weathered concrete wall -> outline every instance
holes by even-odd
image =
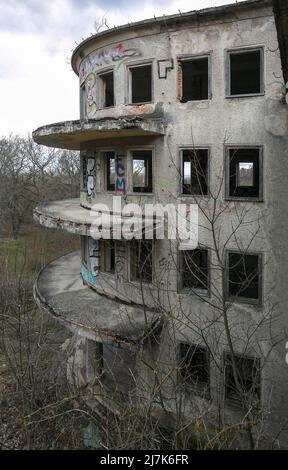
[[[271,7],[225,18],[225,21],[214,21],[210,23],[156,30],[152,26],[131,39],[125,39],[125,33],[106,44],[104,38],[100,40],[101,47],[93,50],[91,44],[80,66],[80,83],[96,81],[98,73],[110,67],[114,69],[116,104],[115,108],[97,110],[97,95],[89,88],[95,103],[89,110],[89,116],[98,117],[151,113],[160,108],[167,124],[165,137],[128,139],[101,142],[101,147],[95,142],[83,147],[82,154],[92,152],[98,164],[99,173],[95,193],[87,199],[87,193],[82,191],[81,202],[90,208],[104,192],[103,171],[99,156],[102,151],[113,150],[127,159],[127,188],[125,202],[136,202],[144,198],[131,192],[131,166],[129,162],[129,150],[136,147],[153,149],[153,161],[154,195],[145,196],[143,201],[168,203],[172,201],[195,202],[194,198],[180,195],[180,148],[187,146],[201,146],[210,148],[210,185],[214,193],[224,171],[223,160],[224,145],[263,145],[264,173],[264,202],[231,202],[222,217],[220,245],[224,246],[231,232],[232,224],[236,222],[239,209],[247,208],[251,223],[240,229],[237,242],[231,238],[226,248],[237,248],[238,243],[247,244],[251,252],[264,253],[263,281],[264,285],[263,306],[259,308],[246,304],[235,304],[228,315],[236,351],[264,358],[261,397],[263,405],[274,410],[270,423],[275,433],[288,417],[286,391],[288,380],[288,368],[285,363],[285,350],[288,296],[286,285],[288,270],[288,251],[286,229],[288,218],[286,204],[288,193],[284,180],[287,173],[288,113],[283,101],[284,91],[275,25]],[[175,334],[167,337],[198,344],[203,342],[203,331],[206,327],[205,341],[214,352],[218,366],[227,347],[222,324],[215,322],[215,313],[203,299],[177,293],[177,271],[173,266],[173,260],[177,259],[177,248],[166,241],[155,241],[155,263],[158,279],[162,279],[163,285],[157,282],[152,286],[143,286],[144,297],[138,284],[129,280],[129,242],[127,245],[121,277],[100,273],[94,288],[109,295],[115,295],[139,303],[143,297],[147,305],[155,306],[155,294],[160,291],[162,306],[168,310],[173,304]],[[256,97],[226,98],[226,71],[225,54],[227,50],[255,45],[264,47],[264,71],[265,95]],[[177,57],[211,53],[212,77],[212,99],[205,101],[180,103],[177,98]],[[127,99],[127,66],[149,60],[153,65],[154,103],[137,107],[129,105]],[[211,363],[211,396],[223,411],[223,419],[235,417],[235,411],[223,407],[223,400],[219,402],[219,390],[223,390],[223,377]],[[200,217],[200,243],[212,247],[211,235],[204,217]],[[211,272],[215,292],[222,289],[222,281],[218,272]],[[159,63],[166,59],[169,66],[166,78],[159,78]],[[216,255],[212,253],[212,264],[217,264]],[[257,229],[259,223],[260,228],[255,237],[250,235]],[[220,192],[220,199],[224,199],[224,188]],[[248,339],[255,329],[253,340]],[[167,275],[163,279],[163,265]]]
[[[285,362],[285,346],[288,339],[287,324],[288,291],[287,287],[288,269],[287,205],[288,191],[287,179],[288,169],[288,109],[284,101],[285,89],[282,78],[277,36],[272,9],[268,2],[263,2],[263,8],[253,5],[220,15],[212,14],[202,19],[166,25],[155,22],[134,31],[130,29],[101,36],[83,46],[79,55],[74,57],[74,66],[79,69],[80,85],[85,85],[83,108],[86,118],[105,119],[130,115],[159,116],[165,121],[165,136],[106,139],[81,144],[81,159],[90,158],[88,188],[81,187],[81,204],[89,209],[99,201],[111,204],[112,193],[105,191],[103,162],[100,157],[101,152],[114,150],[122,159],[125,170],[125,191],[122,202],[160,202],[164,204],[171,202],[195,203],[195,197],[180,195],[180,149],[195,146],[210,148],[209,174],[211,191],[214,195],[221,185],[217,202],[220,213],[217,230],[222,261],[225,249],[245,249],[263,255],[263,294],[262,305],[258,306],[235,302],[229,311],[229,323],[236,352],[258,357],[262,359],[261,400],[264,411],[270,412],[267,430],[274,436],[285,426],[288,419],[288,367]],[[171,364],[176,361],[175,342],[184,341],[207,346],[213,353],[210,366],[210,390],[212,401],[209,405],[209,414],[215,417],[217,413],[225,420],[239,419],[237,412],[223,404],[223,353],[228,347],[223,325],[217,316],[217,304],[223,300],[222,270],[213,247],[213,234],[205,216],[200,213],[199,224],[199,242],[211,250],[211,294],[205,298],[196,295],[178,294],[177,244],[159,240],[155,242],[153,284],[141,287],[129,278],[129,243],[119,243],[116,263],[119,267],[113,276],[99,271],[94,277],[89,265],[84,273],[85,281],[100,293],[116,297],[127,302],[144,303],[149,307],[161,306],[162,312],[169,313],[170,318],[162,341],[154,355],[147,352],[147,361],[152,363],[157,357],[164,370],[171,355]],[[263,150],[263,201],[224,202],[224,187],[221,183],[224,172],[224,145],[246,146],[261,146]],[[264,75],[265,93],[258,96],[235,98],[226,98],[226,50],[248,47],[264,47]],[[182,103],[178,100],[178,82],[177,61],[180,57],[211,54],[211,100]],[[128,101],[128,81],[127,66],[146,62],[153,63],[153,103],[133,107]],[[131,162],[130,151],[136,148],[150,148],[153,152],[153,194],[142,196],[132,192]],[[108,109],[98,109],[97,73],[114,69],[116,106]],[[206,213],[213,212],[213,200],[203,197],[198,201]],[[240,211],[248,212],[235,238],[229,236],[239,220]],[[140,377],[153,379],[148,369],[139,361],[137,370]],[[175,401],[169,399],[172,386],[167,385],[167,408],[175,411]],[[207,401],[198,406],[207,411]],[[90,235],[81,227],[79,234]],[[190,403],[185,412],[191,413]]]

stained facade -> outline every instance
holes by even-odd
[[[271,0],[254,0],[238,4],[145,21],[99,33],[80,44],[72,54],[72,68],[79,77],[80,119],[41,127],[32,134],[36,142],[49,146],[80,150],[81,166],[80,199],[47,203],[35,208],[34,219],[44,226],[65,230],[80,237],[81,249],[49,264],[40,274],[35,287],[35,297],[41,308],[55,316],[75,334],[68,370],[79,384],[92,383],[109,387],[144,410],[152,400],[155,417],[176,416],[181,402],[181,417],[187,420],[200,417],[217,426],[243,419],[243,413],[257,419],[252,431],[254,439],[286,441],[288,367],[285,360],[288,297],[286,283],[288,271],[287,210],[287,170],[288,116],[274,16]],[[93,207],[101,203],[108,220],[120,220],[120,225],[129,221],[128,204],[173,204],[181,203],[199,205],[199,245],[191,251],[181,247],[177,241],[159,240],[154,236],[155,222],[153,217],[144,219],[152,235],[146,240],[93,238]],[[121,196],[119,209],[112,205],[114,195]],[[113,399],[102,397],[102,402],[113,409]],[[155,371],[160,389],[155,390]]]

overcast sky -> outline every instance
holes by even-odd
[[[10,133],[26,134],[42,125],[59,121],[79,118],[78,89],[78,78],[71,70],[70,62],[71,52],[82,39],[95,32],[94,21],[105,16],[110,27],[151,17],[177,13],[179,9],[183,12],[235,2],[235,0],[156,0],[80,0],[0,0],[0,137]]]

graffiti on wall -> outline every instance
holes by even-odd
[[[83,61],[80,67],[79,73],[80,83],[84,81],[87,75],[94,71],[96,67],[108,64],[114,62],[120,61],[126,58],[135,57],[141,56],[141,52],[137,49],[133,48],[126,49],[123,44],[118,44],[116,46],[92,53],[85,59]]]
[[[84,157],[83,160],[83,190],[86,191],[88,197],[90,198],[95,196],[95,172],[96,164],[95,159],[96,158],[88,156],[90,157]]]
[[[85,281],[89,284],[95,284],[95,279],[96,279],[84,265],[82,265],[81,272],[83,280]]]
[[[92,118],[95,114],[97,110],[96,99],[96,86],[95,88],[96,81],[96,77],[94,73],[90,73],[87,77],[85,81],[86,100],[85,111],[85,117],[90,118]]]
[[[88,241],[89,260],[90,264],[90,271],[92,275],[94,278],[99,274],[100,258],[100,245],[99,240],[97,240],[89,236]]]
[[[85,258],[82,265],[81,272],[83,279],[89,284],[95,284],[97,276],[98,276],[100,267],[100,249],[99,240],[96,240],[90,237],[85,238],[85,242],[87,249],[86,253]]]
[[[116,161],[115,168],[116,172],[115,189],[116,193],[121,194],[125,194],[126,188],[126,177],[125,172],[126,174],[125,165],[125,156],[121,155],[117,155],[116,157]]]

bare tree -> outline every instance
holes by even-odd
[[[78,152],[52,149],[36,145],[30,136],[26,138],[11,135],[0,140],[0,211],[1,227],[9,225],[14,239],[18,238],[19,233],[21,226],[31,218],[33,206],[41,200],[69,197],[78,195],[79,182],[79,159]]]

